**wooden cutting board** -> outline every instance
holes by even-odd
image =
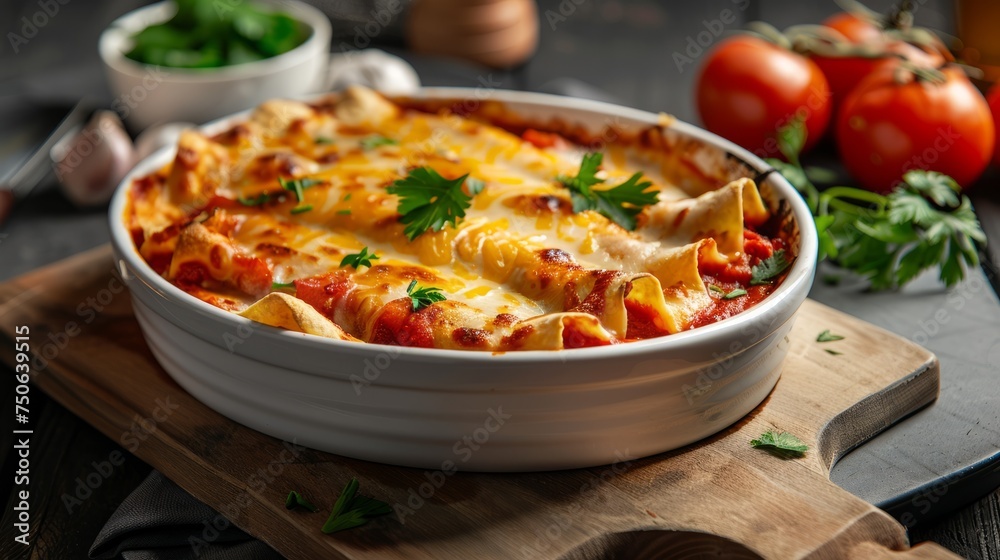
[[[935,398],[938,390],[938,363],[932,354],[902,338],[809,300],[798,315],[782,377],[766,401],[735,426],[684,449],[644,459],[625,457],[613,466],[557,472],[517,474],[444,474],[355,460],[293,446],[234,423],[186,394],[154,361],[132,315],[128,295],[115,275],[110,248],[104,246],[0,285],[0,333],[11,340],[16,325],[30,326],[31,346],[48,364],[32,376],[36,386],[235,523],[290,558],[425,558],[429,559],[516,558],[661,558],[719,556],[782,558],[952,558],[951,553],[931,542],[909,549],[905,529],[888,515],[829,482],[829,467],[839,456]],[[347,532],[325,535],[319,531],[340,490],[352,476],[360,480],[361,493],[394,504],[396,513]],[[750,447],[748,441],[771,427],[792,432],[810,445],[804,458],[784,460]],[[284,497],[292,489],[301,491],[322,509],[318,514],[285,510]],[[846,337],[841,341],[819,344],[815,336],[825,328]],[[14,363],[13,343],[0,344],[0,359]]]

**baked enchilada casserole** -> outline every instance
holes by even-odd
[[[668,123],[631,135],[610,129],[612,142],[592,142],[571,130],[527,126],[491,103],[423,105],[415,100],[390,100],[370,90],[355,88],[314,102],[270,101],[253,110],[247,119],[212,137],[192,130],[183,133],[172,163],[132,183],[124,217],[141,256],[159,274],[184,291],[208,303],[274,327],[355,342],[487,351],[550,350],[614,344],[665,336],[725,319],[758,303],[775,289],[795,255],[779,214],[767,205],[750,177],[705,189],[677,179],[676,158],[666,157],[657,142]]]

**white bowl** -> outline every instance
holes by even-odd
[[[669,451],[715,433],[747,414],[765,398],[778,379],[794,317],[813,280],[818,245],[811,215],[801,198],[778,173],[769,174],[760,187],[770,204],[785,201],[798,231],[797,258],[783,283],[765,301],[734,317],[687,332],[620,345],[557,351],[524,351],[496,355],[471,351],[407,348],[345,342],[262,326],[194,298],[158,276],[140,257],[122,220],[130,180],[160,168],[172,158],[172,150],[164,149],[138,165],[118,189],[110,209],[112,240],[120,269],[130,289],[137,318],[153,354],[180,385],[204,403],[236,421],[273,436],[332,453],[386,463],[433,469],[483,471],[533,471],[593,466]],[[596,130],[610,122],[629,130],[657,123],[655,114],[591,101],[524,92],[494,91],[489,96],[518,114],[545,122],[555,118]],[[746,150],[692,125],[676,122],[666,131],[667,140],[693,144],[689,163],[716,173],[727,168],[732,175],[755,175],[769,166]],[[425,88],[417,96],[434,99],[481,99],[482,93],[471,89]],[[218,133],[246,116],[236,115],[205,127]]]
[[[173,2],[160,2],[128,13],[114,21],[99,37],[99,51],[112,92],[116,96],[111,107],[134,128],[143,129],[155,124],[174,121],[203,122],[252,107],[268,99],[279,97],[296,97],[323,89],[327,74],[331,34],[330,22],[324,14],[310,5],[294,0],[252,0],[261,5],[283,11],[312,29],[307,40],[294,49],[280,55],[255,62],[209,69],[182,69],[147,65],[127,58],[123,54],[131,47],[131,35],[151,25],[166,21],[176,12]]]

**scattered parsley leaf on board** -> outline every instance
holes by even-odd
[[[799,457],[808,450],[808,446],[797,437],[787,432],[777,432],[773,430],[768,430],[761,435],[758,439],[754,439],[749,442],[752,447],[762,449],[780,457]]]
[[[360,143],[363,150],[368,151],[381,146],[390,145],[399,145],[397,140],[375,135],[377,136],[370,136],[362,139]]]
[[[649,181],[642,181],[643,173],[637,172],[620,185],[607,189],[593,189],[595,185],[602,184],[606,181],[596,177],[603,160],[603,154],[595,151],[584,156],[577,174],[572,177],[561,175],[555,179],[570,190],[574,213],[589,210],[594,210],[627,230],[634,230],[636,226],[636,217],[644,207],[655,204],[658,200],[657,190],[648,190],[653,184]]]
[[[795,119],[778,133],[778,145],[788,162],[774,159],[768,160],[802,195],[814,216],[819,240],[819,259],[829,259],[833,264],[867,278],[873,290],[893,289],[905,285],[925,270],[938,268],[940,280],[950,288],[965,278],[966,269],[979,266],[979,249],[987,240],[968,198],[952,178],[937,172],[917,170],[908,171],[890,194],[884,195],[848,186],[833,186],[821,192],[810,180],[810,175],[799,163],[798,156],[806,131],[801,119]]]
[[[446,300],[446,298],[439,287],[417,287],[417,280],[412,280],[406,290],[411,299],[413,311],[417,311],[434,303]]]
[[[827,342],[843,340],[846,337],[839,335],[834,334],[828,329],[823,331],[817,336],[816,341],[819,342]]]
[[[373,252],[369,252],[368,247],[364,246],[360,252],[346,255],[340,263],[340,267],[351,266],[356,269],[362,266],[372,267],[372,260],[377,260],[380,258]]]
[[[294,491],[290,491],[286,499],[285,507],[290,510],[297,507],[301,507],[311,512],[316,512],[318,508],[307,500],[298,492]]]
[[[410,241],[429,230],[440,231],[446,224],[457,225],[458,219],[465,216],[465,212],[470,206],[472,197],[464,192],[462,188],[468,177],[468,173],[456,179],[446,179],[429,167],[420,167],[410,171],[407,177],[395,181],[387,188],[387,192],[397,195],[399,199],[397,210],[401,215],[400,221],[406,225],[404,232]]]
[[[322,528],[322,532],[327,534],[352,528],[365,524],[371,518],[392,513],[389,504],[372,498],[357,495],[359,484],[356,478],[352,478],[338,498],[327,520]]]
[[[772,254],[771,256],[752,267],[750,284],[754,285],[769,284],[790,266],[791,262],[785,257],[785,252],[782,248]]]
[[[842,352],[837,351],[832,349],[826,348],[828,349],[824,349],[826,352],[832,355],[842,355]]]
[[[722,299],[728,300],[747,295],[749,293],[745,289],[737,288],[726,294],[722,296]]]

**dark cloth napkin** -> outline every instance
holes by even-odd
[[[96,559],[149,560],[184,560],[195,558],[206,560],[275,560],[283,557],[267,545],[228,523],[222,522],[223,517],[208,506],[200,502],[161,474],[154,470],[122,503],[104,526],[91,548],[90,557]]]

